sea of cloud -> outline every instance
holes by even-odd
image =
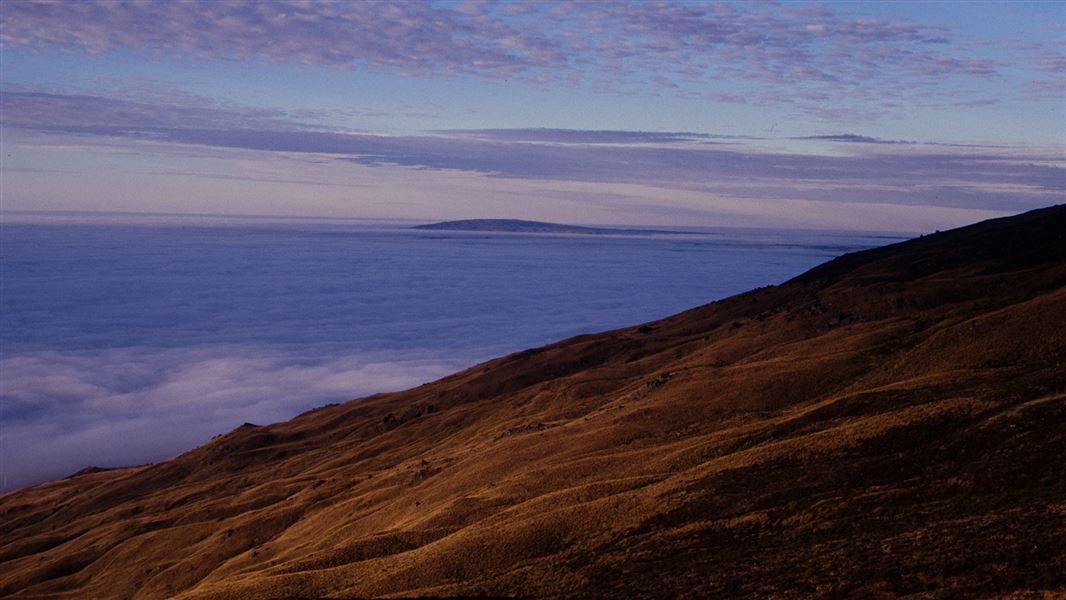
[[[276,422],[325,403],[342,401],[376,392],[403,389],[427,382],[469,365],[474,358],[425,357],[416,352],[362,353],[333,357],[303,357],[298,349],[247,345],[202,345],[178,348],[136,347],[31,352],[0,358],[0,394],[4,427],[0,437],[1,485],[4,490],[41,480],[62,477],[89,465],[110,466],[137,464],[167,458],[249,421],[260,423]]]
[[[320,405],[416,386],[491,357],[579,334],[640,323],[754,287],[780,282],[842,251],[889,242],[891,237],[802,232],[739,231],[652,237],[534,236],[424,232],[366,223],[114,215],[95,215],[4,216],[0,271],[3,286],[0,337],[0,487],[5,490],[67,475],[87,466],[113,467],[162,460],[247,422],[274,423]]]

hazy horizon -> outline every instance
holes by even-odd
[[[111,217],[125,219],[127,224],[133,222],[128,219],[142,218],[147,219],[161,218],[209,224],[213,222],[222,223],[238,223],[242,220],[257,222],[277,221],[282,222],[297,221],[375,224],[384,226],[428,224],[468,220],[512,220],[521,221],[525,219],[488,215],[459,219],[436,219],[421,217],[381,217],[290,215],[278,214],[176,213],[141,211],[42,210],[0,210],[0,221],[19,222],[43,222],[82,217],[96,221]],[[717,230],[768,231],[790,229],[800,232],[890,234],[894,237],[915,237],[927,232],[922,230],[795,227],[700,225],[685,224],[681,225],[656,225],[665,232],[687,228],[702,232],[709,232]],[[533,221],[555,224],[615,228],[633,227],[642,223],[595,222]],[[166,221],[155,221],[160,225]]]

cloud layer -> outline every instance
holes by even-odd
[[[343,221],[106,216],[4,216],[1,274],[5,307],[0,313],[0,490],[71,473],[89,465],[118,466],[162,459],[246,422],[271,423],[324,403],[418,385],[484,359],[574,335],[639,323],[754,287],[782,281],[838,253],[887,241],[877,236],[734,232],[703,236],[628,238],[539,237],[433,233]]]
[[[112,51],[157,52],[208,59],[282,61],[347,69],[364,66],[412,75],[465,75],[498,79],[518,79],[538,85],[581,85],[612,93],[658,93],[688,95],[721,102],[788,105],[803,113],[867,118],[916,106],[943,106],[963,102],[996,102],[1003,94],[991,98],[982,82],[1001,76],[1007,63],[1020,60],[1031,71],[1030,94],[1052,85],[1062,77],[1062,48],[1037,46],[993,59],[980,45],[988,40],[971,40],[948,28],[845,13],[822,5],[759,3],[695,3],[682,1],[509,3],[470,1],[454,5],[416,1],[397,3],[349,1],[323,2],[230,0],[226,1],[120,3],[102,0],[68,3],[28,0],[3,4],[4,27],[0,39],[5,47],[55,48],[100,54]]]
[[[397,166],[417,170],[451,170],[517,180],[633,184],[691,191],[738,199],[791,200],[960,208],[1014,212],[1058,202],[1066,188],[1066,173],[1060,153],[991,146],[985,147],[886,140],[855,134],[836,134],[775,141],[705,133],[528,129],[447,130],[417,135],[387,135],[317,130],[285,114],[237,107],[156,107],[127,100],[33,92],[0,92],[4,127],[26,133],[86,136],[118,142],[161,142],[192,147],[315,155],[318,159],[352,163],[366,167]],[[765,148],[787,142],[804,151],[785,152]]]
[[[302,362],[291,354],[271,347],[210,345],[178,348],[132,347],[76,351],[46,351],[4,356],[0,361],[0,398],[4,398],[0,418],[4,425],[0,470],[0,491],[42,480],[66,476],[86,466],[122,466],[159,460],[178,453],[248,421],[263,423],[280,421],[317,406],[385,390],[399,390],[433,380],[466,365],[464,361],[421,358],[402,354],[357,354]]]

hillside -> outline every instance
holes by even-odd
[[[484,595],[559,597],[987,597],[1066,589],[1066,211],[1058,206],[840,257],[779,286],[759,289],[644,325],[576,338],[502,357],[415,389],[323,407],[278,425],[244,426],[173,459],[150,466],[90,472],[0,496],[0,596],[18,598],[337,598]]]

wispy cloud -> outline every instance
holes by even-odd
[[[893,140],[889,140],[868,136],[856,134],[831,134],[827,135],[803,136],[791,138],[798,140],[824,141],[835,142],[877,144],[914,144],[919,143],[914,141]]]
[[[897,145],[919,145],[955,148],[1005,148],[1001,145],[983,144],[966,144],[924,141],[887,139],[852,133],[800,136],[788,138],[794,140],[862,144]],[[971,105],[984,105],[986,101],[972,101]]]
[[[440,130],[433,132],[448,136],[514,142],[533,142],[571,144],[654,144],[691,142],[714,143],[713,140],[744,140],[757,139],[749,136],[742,136],[689,132],[665,132],[606,130],[588,130],[537,128],[520,128],[518,129],[462,129]]]
[[[43,130],[50,127],[58,131],[77,129],[111,128],[128,130],[177,128],[200,129],[222,128],[233,129],[253,128],[277,130],[295,130],[307,128],[295,116],[276,109],[222,106],[198,98],[196,102],[178,103],[173,101],[159,102],[102,96],[52,93],[33,90],[23,91],[0,90],[0,103],[4,108],[0,121],[4,126]]]
[[[463,171],[499,178],[650,185],[670,189],[692,189],[738,197],[779,198],[916,205],[1015,211],[1057,202],[1066,190],[1066,175],[1061,154],[1044,154],[993,147],[931,144],[878,138],[850,133],[793,138],[793,143],[840,142],[860,150],[851,154],[790,153],[772,152],[744,144],[761,142],[732,137],[730,145],[708,143],[725,139],[717,134],[541,129],[502,129],[443,131],[420,135],[387,135],[316,130],[271,111],[213,108],[148,110],[148,105],[106,98],[22,92],[0,93],[5,109],[3,125],[23,131],[88,136],[96,138],[268,152],[322,155],[360,165]]]

